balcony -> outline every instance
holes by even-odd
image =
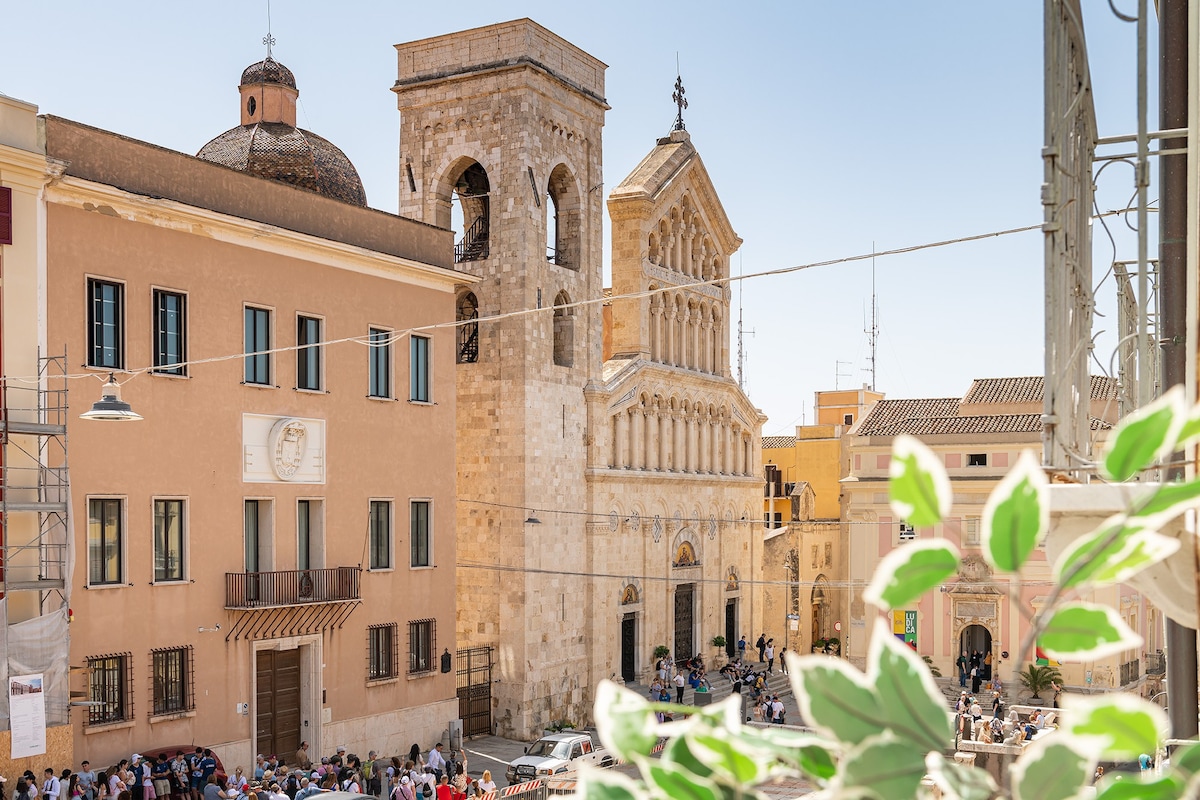
[[[1120,686],[1125,686],[1138,680],[1141,676],[1140,669],[1140,663],[1138,659],[1135,659],[1121,664],[1119,668],[1120,682]]]
[[[226,573],[226,595],[225,608],[237,610],[302,606],[355,601],[360,601],[361,567],[336,567],[325,569]]]

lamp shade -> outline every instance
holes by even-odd
[[[106,421],[134,421],[143,419],[140,415],[133,411],[129,404],[121,400],[120,388],[111,372],[107,381],[103,386],[101,398],[93,404],[90,410],[80,415],[82,419]]]

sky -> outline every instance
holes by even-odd
[[[390,88],[396,77],[395,44],[527,16],[606,62],[605,187],[615,187],[672,125],[676,108],[671,99],[678,64],[689,102],[684,120],[743,245],[732,259],[732,275],[754,273],[1034,225],[1042,220],[1042,3],[1032,0],[992,3],[875,0],[665,4],[614,0],[596,4],[459,0],[454,3],[276,0],[269,8],[275,58],[293,70],[300,90],[299,125],[336,143],[358,168],[372,207],[397,211],[399,114]],[[787,434],[812,417],[813,392],[871,384],[891,397],[952,397],[964,395],[972,378],[1043,373],[1042,233],[1034,231],[874,259],[868,259],[744,281],[733,289],[734,321],[742,307],[744,389],[769,418],[763,435]],[[34,103],[43,111],[188,153],[238,122],[238,80],[244,67],[263,58],[268,12],[266,0],[64,2],[0,0],[0,92]],[[1099,131],[1103,137],[1136,131],[1136,26],[1119,21],[1100,0],[1083,0]],[[1103,174],[1096,194],[1101,210],[1124,208],[1133,192],[1132,170],[1120,164]],[[1133,216],[1109,220],[1118,259],[1136,258]],[[1097,283],[1113,258],[1114,248],[1098,226],[1094,233]],[[1097,297],[1099,329],[1115,327],[1111,279]],[[873,377],[868,337],[874,288],[878,334]],[[1096,356],[1106,370],[1113,341],[1102,334]],[[730,351],[736,377],[738,344],[735,322]],[[1119,9],[1135,14],[1133,0],[1116,0]],[[607,277],[609,227],[604,234]],[[1158,97],[1151,70],[1150,99]]]

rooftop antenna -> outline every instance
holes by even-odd
[[[868,335],[869,352],[869,370],[871,378],[870,383],[870,391],[876,391],[877,345],[879,336],[875,271],[875,244],[873,240],[872,245],[871,275],[872,279],[871,312],[870,326],[863,331]]]
[[[682,83],[681,74],[679,67],[679,55],[677,51],[677,79],[674,86],[674,91],[672,98],[677,106],[677,116],[674,123],[673,131],[682,131],[687,130],[683,121],[683,110],[688,107],[688,103],[685,97],[685,90]]]
[[[262,42],[266,47],[267,52],[266,57],[268,60],[272,60],[272,47],[276,41],[271,32],[270,0],[267,0],[267,5],[268,27],[267,35],[263,38]]]
[[[743,281],[740,279],[742,275],[742,258],[739,252],[738,311],[738,329],[737,352],[737,380],[740,389],[744,390],[744,383],[743,372],[745,355],[744,354],[743,338],[744,334],[754,335],[755,331],[753,329],[746,331],[743,326],[743,312],[742,307]]]
[[[843,377],[850,377],[851,373],[843,372],[842,369],[843,366],[850,366],[852,362],[836,360],[835,363],[835,391],[840,390],[840,385],[839,380]]]

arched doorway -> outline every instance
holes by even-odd
[[[990,665],[984,666],[983,659],[992,649],[992,636],[989,630],[982,625],[973,624],[965,627],[960,635],[960,652],[965,651],[969,657],[978,652],[981,667],[983,668],[983,679],[990,679]]]

